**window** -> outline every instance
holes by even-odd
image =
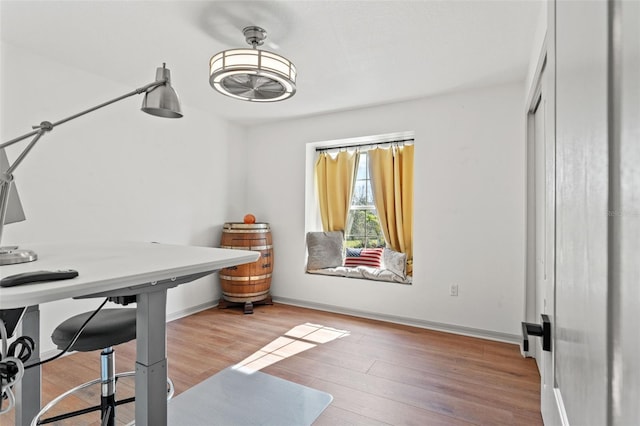
[[[307,247],[306,269],[307,273],[403,283],[411,283],[413,267],[413,150],[414,132],[401,132],[392,134],[308,143],[306,158],[305,224]],[[344,259],[361,257],[363,250],[344,250],[349,249],[379,248],[370,252],[381,253],[382,261],[374,274],[368,268],[343,268],[347,263],[352,264]]]
[[[350,248],[377,247],[385,247],[385,240],[374,203],[368,164],[369,157],[366,152],[361,152],[359,159],[351,204],[347,221],[346,236],[346,246]]]

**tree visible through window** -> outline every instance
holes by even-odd
[[[382,232],[373,199],[368,164],[368,156],[366,152],[361,152],[356,177],[351,205],[347,222],[346,243],[347,247],[353,248],[372,247],[385,247],[385,242],[383,232]]]

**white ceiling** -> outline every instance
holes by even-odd
[[[0,5],[0,33],[2,41],[89,72],[105,76],[134,88],[153,81],[156,67],[166,62],[172,73],[173,84],[180,95],[186,114],[190,108],[200,108],[231,120],[245,124],[324,113],[417,98],[505,81],[524,80],[531,51],[535,29],[542,9],[541,0],[463,1],[92,1],[2,1]],[[249,25],[260,25],[268,31],[268,38],[263,48],[277,52],[293,61],[298,70],[298,91],[292,99],[272,104],[256,104],[227,98],[214,91],[208,84],[208,60],[220,50],[246,46],[241,29]]]

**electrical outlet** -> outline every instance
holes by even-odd
[[[458,284],[452,284],[450,287],[450,296],[458,296]]]

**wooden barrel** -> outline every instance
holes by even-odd
[[[224,223],[221,240],[221,248],[256,251],[260,253],[259,259],[255,262],[222,269],[219,274],[223,298],[231,302],[256,302],[266,299],[269,293],[274,260],[273,253],[272,239],[269,224],[265,223],[246,224],[242,223]]]

